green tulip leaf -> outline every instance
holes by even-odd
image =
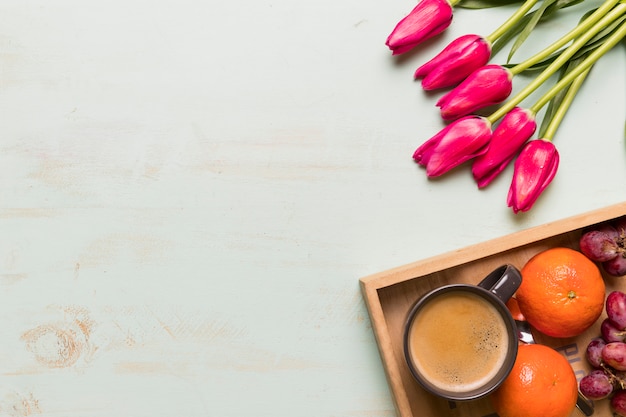
[[[557,93],[550,101],[542,120],[538,133],[539,137],[543,137],[547,129],[562,105],[564,105],[563,101],[568,92],[572,85],[570,85]],[[577,57],[572,57],[561,70],[558,78],[561,79],[584,60],[591,52],[591,50],[583,54],[581,54]],[[579,76],[580,77],[584,78],[589,74],[586,72]]]
[[[509,52],[507,62],[511,62],[510,61],[515,53],[527,39],[535,28],[538,23],[545,13],[547,8],[553,4],[555,4],[557,0],[544,0],[540,7],[535,11],[530,19],[527,23],[525,27],[521,30]]]
[[[608,36],[609,36],[621,26],[626,20],[626,16],[622,16],[607,26],[592,38],[573,55],[568,62],[576,61],[581,57],[587,55],[594,50],[602,45]],[[543,70],[551,64],[566,48],[562,48],[543,60],[535,64],[523,71],[523,73],[528,73]],[[516,65],[508,63],[503,66],[511,68]]]
[[[530,11],[506,32],[495,41],[492,43],[492,56],[494,56],[501,50],[514,38],[528,26],[535,17],[533,16],[537,15],[537,11]],[[550,3],[542,13],[538,20],[539,23],[547,20],[559,10],[565,8],[578,4],[585,0],[558,0],[556,1],[551,1]]]

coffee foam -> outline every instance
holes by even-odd
[[[457,392],[466,392],[482,387],[495,377],[504,363],[508,348],[508,334],[506,324],[496,308],[478,295],[457,291],[438,296],[422,308],[411,328],[411,356],[418,371],[432,384],[440,389]]]

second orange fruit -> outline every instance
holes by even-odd
[[[568,417],[575,407],[578,394],[578,384],[573,370],[566,358],[553,349],[544,345],[532,344],[519,346],[518,354],[512,370],[501,386],[491,395],[492,404],[500,417]]]
[[[530,324],[540,332],[553,337],[564,338],[577,336],[590,327],[600,316],[604,308],[605,286],[599,267],[580,252],[567,247],[556,247],[541,252],[532,257],[521,270],[522,282],[516,294],[520,310]]]

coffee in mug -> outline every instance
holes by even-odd
[[[404,352],[409,369],[420,385],[432,393],[449,400],[471,400],[483,397],[497,388],[511,372],[517,354],[518,338],[515,322],[505,303],[514,293],[521,283],[521,272],[511,265],[503,265],[492,272],[477,285],[463,284],[452,284],[437,288],[424,295],[414,304],[407,317],[404,336]]]
[[[409,330],[410,348],[409,353],[411,361],[423,377],[439,389],[457,392],[466,392],[482,387],[495,377],[504,364],[508,354],[509,342],[507,326],[499,311],[488,301],[481,296],[470,292],[457,290],[445,292],[429,300],[414,319]]]

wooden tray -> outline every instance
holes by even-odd
[[[381,357],[398,415],[402,417],[496,417],[488,399],[452,403],[434,396],[424,390],[414,381],[406,364],[402,348],[402,335],[404,322],[410,308],[419,297],[433,288],[450,283],[477,283],[488,273],[502,264],[509,263],[521,269],[527,260],[540,251],[557,246],[564,246],[579,249],[579,240],[583,228],[626,215],[626,202],[616,205],[515,233],[507,236],[361,278],[360,285],[368,310]],[[579,379],[590,370],[584,356],[587,342],[600,334],[600,322],[607,316],[604,312],[595,325],[578,337],[567,339],[554,339],[534,331],[536,342],[548,345],[558,350],[568,359]],[[608,292],[618,289],[626,292],[626,278],[608,276],[602,271]],[[607,399],[595,402],[595,417],[612,417]],[[571,416],[584,416],[577,408]]]

